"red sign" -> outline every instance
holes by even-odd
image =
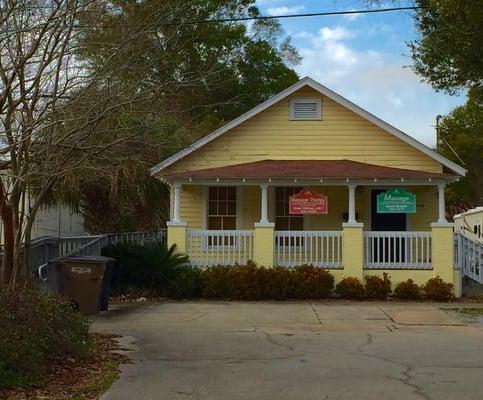
[[[289,197],[289,214],[328,214],[328,197],[312,189],[305,189],[298,193]]]

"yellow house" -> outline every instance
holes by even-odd
[[[168,183],[171,189],[171,216],[168,225],[168,244],[177,244],[178,250],[188,254],[193,265],[243,264],[252,259],[259,265],[291,267],[308,264],[330,269],[337,281],[346,275],[362,278],[366,275],[388,272],[394,283],[411,278],[419,284],[436,275],[454,284],[458,295],[458,280],[453,268],[453,226],[446,221],[444,192],[446,184],[456,180],[466,173],[465,169],[310,78],[305,78],[152,168],[152,174]]]

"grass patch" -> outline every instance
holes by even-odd
[[[483,308],[473,308],[467,307],[469,308],[453,308],[447,309],[447,310],[455,312],[463,316],[470,317],[475,317],[475,318],[479,317],[483,317]]]
[[[0,391],[0,399],[19,400],[35,399],[50,400],[70,399],[75,400],[97,400],[108,390],[119,374],[119,365],[128,362],[127,357],[113,352],[118,347],[113,335],[90,334],[93,344],[93,350],[87,358],[74,358],[56,359],[49,368],[44,377],[38,384],[25,388],[17,388]]]

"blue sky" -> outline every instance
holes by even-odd
[[[424,143],[431,146],[435,145],[435,134],[434,127],[436,114],[446,114],[456,106],[464,103],[465,96],[450,96],[434,90],[413,73],[409,67],[411,60],[406,43],[418,37],[410,12],[393,12],[380,14],[300,18],[294,19],[281,19],[280,22],[303,58],[301,64],[295,67],[298,75],[311,77]],[[264,15],[274,15],[364,9],[368,6],[365,0],[319,0],[315,1],[291,0],[257,0],[257,4]],[[401,0],[400,5],[406,5]]]

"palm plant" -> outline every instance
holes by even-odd
[[[165,242],[148,242],[144,244],[138,244],[130,242],[124,242],[116,245],[106,247],[103,251],[103,255],[115,258],[118,262],[114,271],[113,286],[113,291],[120,293],[126,293],[126,292],[140,296],[151,297],[163,297],[167,296],[172,282],[176,279],[180,272],[189,266],[188,256],[176,252],[176,246],[174,245],[168,248]]]

